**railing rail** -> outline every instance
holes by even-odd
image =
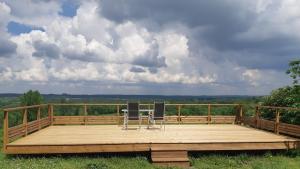
[[[52,117],[51,114],[53,114],[53,109],[51,104],[39,104],[41,105],[23,106],[12,108],[7,108],[3,109],[4,114],[3,131],[3,146],[4,152],[6,149],[6,145],[11,141],[15,139],[23,136],[27,136],[30,133],[34,132],[43,128],[47,126],[51,125],[51,121]],[[20,124],[16,126],[9,126],[9,113],[20,112],[22,113],[22,124]],[[31,109],[36,109],[36,115],[35,120],[31,121],[28,121],[28,118],[30,111],[27,110],[33,110]],[[48,116],[43,118],[41,118],[41,109],[43,108],[47,108]]]
[[[255,107],[255,114],[251,117],[243,117],[243,123],[250,126],[261,129],[272,131],[277,134],[287,134],[293,136],[300,137],[300,126],[298,125],[294,125],[286,123],[281,122],[280,118],[282,113],[286,113],[283,111],[300,111],[300,108],[288,107],[270,106],[266,106],[258,105],[256,106]],[[261,118],[263,108],[264,109],[270,110],[274,113],[275,117],[273,120],[268,120]]]

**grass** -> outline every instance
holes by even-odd
[[[1,168],[6,169],[43,169],[47,168],[56,169],[141,169],[156,169],[160,168],[152,165],[149,161],[147,155],[142,154],[130,155],[124,155],[120,156],[116,155],[67,155],[43,156],[5,156],[4,154],[0,154],[0,160]],[[236,168],[245,169],[300,169],[300,155],[299,151],[290,151],[288,152],[284,152],[272,154],[271,153],[255,154],[238,154],[234,155],[228,154],[216,154],[218,153],[204,154],[200,155],[201,153],[191,155],[190,157],[193,168],[214,169],[232,169]]]

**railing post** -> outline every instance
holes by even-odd
[[[84,108],[84,125],[86,125],[87,119],[87,105],[85,103]]]
[[[177,119],[179,125],[181,121],[181,105],[178,105],[177,109],[178,107],[178,118]]]
[[[53,125],[53,105],[52,104],[48,104],[48,116],[50,121],[50,125]]]
[[[37,121],[38,119],[39,131],[41,128],[41,124],[40,120],[41,112],[41,108],[39,105],[37,112]]]
[[[8,128],[9,124],[7,123],[9,123],[8,116],[8,111],[4,111],[3,131],[3,149],[5,153],[7,148],[6,149],[6,145],[9,143],[8,132]]]
[[[242,126],[243,122],[243,109],[242,105],[240,105],[239,114],[239,118],[240,118],[239,122]]]
[[[258,128],[259,116],[260,116],[259,113],[259,108],[260,107],[256,106],[255,111],[255,127]]]
[[[278,109],[276,109],[276,119],[274,131],[276,134],[279,134],[279,127],[280,117],[280,113]]]
[[[26,107],[23,112],[23,126],[25,126],[25,136],[29,135],[28,134],[28,130],[27,117],[27,113],[28,111]]]
[[[120,122],[120,107],[121,106],[117,105],[117,123],[119,126]]]
[[[210,124],[211,122],[211,104],[208,104],[208,110],[207,123]]]

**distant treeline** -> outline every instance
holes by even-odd
[[[125,102],[129,100],[140,101],[145,102],[150,101],[158,101],[181,102],[212,102],[210,101],[221,103],[225,102],[227,103],[231,102],[235,102],[243,100],[258,100],[263,97],[262,96],[258,96],[236,95],[220,95],[210,96],[206,95],[196,96],[171,95],[81,95],[61,94],[41,94],[43,97],[45,101],[55,102],[60,102],[61,100],[65,100],[75,102],[100,102],[98,101],[107,102]],[[0,98],[6,98],[10,99],[17,98],[23,95],[24,94],[6,93],[2,93],[4,94],[0,94]]]

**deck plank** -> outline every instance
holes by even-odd
[[[166,129],[153,129],[149,130],[143,127],[139,130],[134,128],[136,126],[130,126],[131,130],[122,130],[122,126],[112,125],[95,125],[51,126],[31,134],[8,144],[8,146],[50,145],[67,145],[112,144],[147,144],[151,143],[155,144],[164,143],[186,143],[245,143],[250,142],[254,143],[267,142],[273,143],[277,142],[300,141],[297,139],[286,136],[278,135],[264,131],[237,125],[224,124],[210,125],[202,124],[204,125],[166,125]]]

